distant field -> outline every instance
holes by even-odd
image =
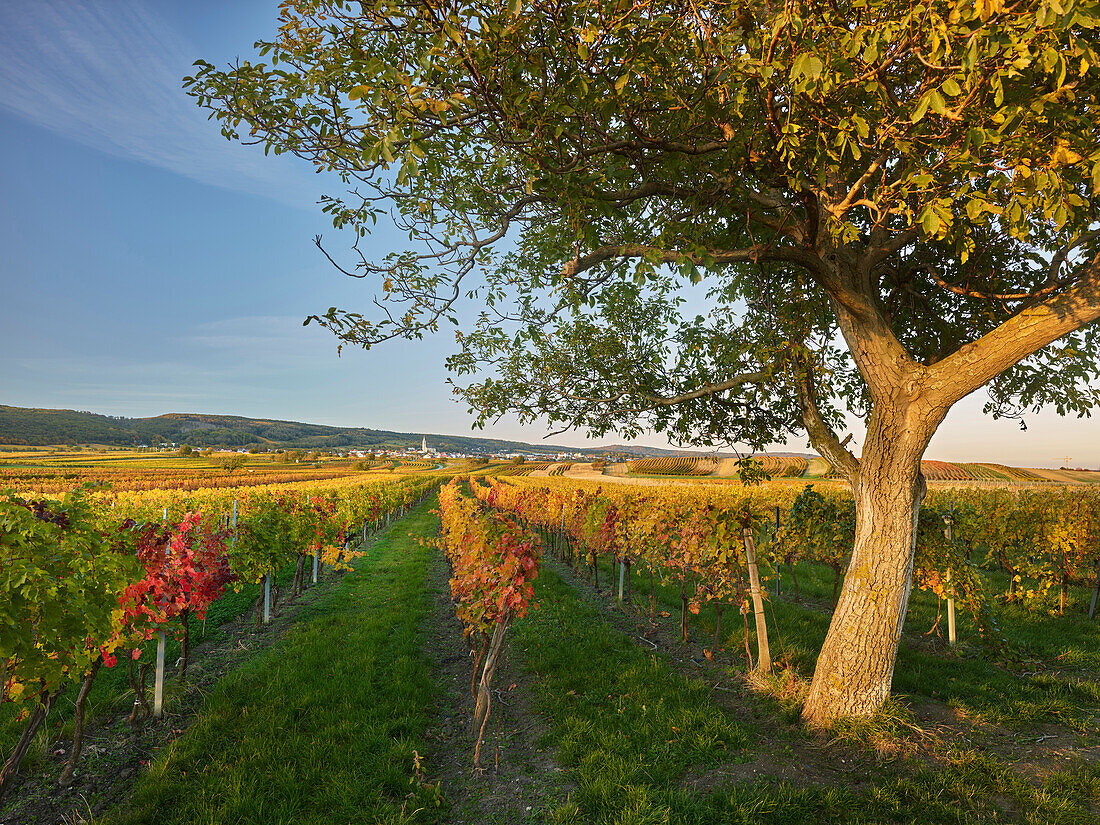
[[[307,457],[286,459],[284,454],[244,454],[232,452],[214,452],[207,456],[196,453],[186,456],[162,452],[116,451],[95,452],[21,451],[17,453],[0,453],[0,489],[11,489],[19,493],[58,494],[83,484],[104,485],[117,492],[161,489],[188,491],[213,488],[250,487],[312,481],[330,481],[377,476],[381,474],[435,470],[441,465],[435,461],[369,461],[353,458]]]
[[[934,460],[922,461],[922,471],[929,482],[1015,485],[1024,484],[1100,484],[1100,472],[1081,469],[1037,469],[1013,467],[997,463],[959,463]],[[633,460],[624,465],[610,465],[604,473],[609,476],[644,478],[673,478],[694,479],[713,478],[738,479],[738,458],[715,460],[706,457],[685,456]],[[773,480],[798,478],[820,480],[835,479],[836,474],[828,461],[821,457],[777,456],[762,454],[754,457]]]

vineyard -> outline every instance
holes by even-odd
[[[0,775],[0,800],[7,792],[41,725],[63,696],[80,686],[74,706],[74,742],[58,782],[70,784],[81,752],[85,703],[101,670],[123,669],[135,701],[128,721],[132,727],[163,715],[167,636],[178,642],[178,680],[186,679],[192,628],[228,590],[264,583],[255,608],[264,623],[271,621],[274,576],[289,566],[294,570],[287,588],[291,601],[327,570],[345,570],[358,555],[352,545],[424,496],[435,481],[405,476],[397,481],[354,485],[328,485],[323,481],[258,487],[240,487],[182,495],[176,489],[96,493],[83,486],[56,498],[24,499],[13,493],[0,502],[0,526],[4,566],[0,570],[0,673],[3,679],[3,712],[0,718],[7,757]],[[155,667],[152,696],[146,685]]]
[[[215,819],[263,818],[267,806],[301,798],[305,787],[354,782],[356,804],[380,820],[417,805],[413,822],[481,821],[496,809],[518,822],[533,802],[545,821],[602,821],[631,812],[643,821],[736,821],[742,810],[770,811],[764,822],[842,821],[1015,822],[995,800],[1002,797],[1035,822],[1087,822],[1095,816],[1100,770],[1090,743],[1100,737],[1100,489],[1091,486],[933,487],[922,508],[910,605],[894,682],[897,698],[876,722],[833,730],[829,753],[798,727],[798,708],[847,568],[856,524],[852,496],[837,484],[682,484],[647,487],[508,473],[532,465],[488,465],[489,476],[439,478],[408,462],[394,473],[190,491],[83,488],[65,494],[11,493],[0,505],[5,565],[0,581],[4,698],[0,711],[5,821],[48,821],[82,793],[106,811],[126,798],[109,770],[112,741],[146,763],[166,737],[183,736],[148,767],[135,760],[133,796],[110,822],[193,821],[218,797]],[[213,694],[204,682],[211,640],[230,638],[222,652],[265,643],[268,627],[302,627],[260,656],[257,675],[228,676]],[[770,785],[724,780],[722,795],[704,796],[683,776],[757,763]],[[280,770],[287,779],[272,788],[242,777],[229,790],[201,766],[209,759],[226,772]],[[1046,770],[1042,738],[1020,759],[1016,739],[1039,730],[1062,750],[1059,771]],[[406,674],[407,687],[395,694],[385,670],[364,681],[357,676],[366,660]],[[989,794],[975,798],[958,779],[981,766]],[[530,784],[524,765],[535,757],[549,761],[543,785]],[[309,732],[272,748],[270,723]],[[339,715],[379,732],[345,741]],[[434,608],[433,654],[419,631]],[[218,731],[247,708],[230,742]],[[785,460],[764,467],[776,476],[802,465]],[[337,685],[324,675],[332,668],[347,674]],[[530,796],[501,795],[518,784]],[[816,777],[803,785],[789,769]],[[862,790],[836,790],[858,778]],[[319,713],[324,701],[341,715]]]
[[[1092,472],[1082,469],[1043,473],[999,464],[959,463],[924,459],[921,463],[922,472],[929,482],[960,483],[972,482],[1009,485],[1061,483],[1086,484],[1100,483],[1100,472]],[[628,462],[626,468],[628,475],[658,477],[696,477],[709,476],[739,479],[740,463],[737,459],[716,460],[686,456],[639,459]],[[838,475],[825,459],[817,457],[761,455],[752,456],[752,461],[770,478],[836,479]]]
[[[717,463],[711,459],[691,457],[664,457],[656,458],[635,460],[628,463],[628,471],[634,474],[679,476],[708,475],[714,472],[717,468]]]
[[[511,463],[512,464],[497,465],[492,471],[493,475],[498,476],[527,476],[537,471],[547,470],[552,466],[552,462],[537,462],[527,461],[519,464]]]

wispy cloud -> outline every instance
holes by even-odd
[[[279,365],[307,363],[317,365],[336,360],[336,342],[333,336],[315,325],[304,329],[301,316],[241,316],[196,324],[193,333],[181,339],[181,345],[188,348],[192,345],[245,360],[252,364],[265,365],[273,362]]]
[[[245,147],[224,140],[219,130],[181,89],[181,81],[200,52],[140,0],[5,0],[0,3],[0,106],[31,122],[102,151],[165,169],[204,183],[264,196],[293,205],[311,207],[320,187],[307,166],[286,157],[265,157],[257,147]]]

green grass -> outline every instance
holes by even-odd
[[[1096,822],[1091,807],[1100,802],[1100,767],[1081,768],[1051,777],[1035,788],[1001,762],[976,752],[959,751],[948,754],[948,767],[940,770],[864,766],[848,776],[862,785],[789,784],[767,779],[724,786],[707,793],[695,793],[683,786],[684,773],[726,762],[756,759],[752,733],[711,702],[709,685],[674,674],[661,657],[650,655],[613,627],[597,608],[581,599],[551,570],[544,566],[535,590],[541,606],[514,629],[511,646],[525,658],[524,666],[538,676],[535,689],[537,708],[548,717],[548,737],[578,787],[568,804],[543,813],[547,822],[627,825],[651,823],[813,825],[825,823],[929,823],[959,825],[1020,821],[1072,825]],[[784,729],[782,721],[764,719],[763,724]],[[772,752],[771,760],[796,757]]]
[[[713,704],[708,685],[689,681],[673,672],[663,660],[646,653],[608,623],[595,606],[577,600],[561,578],[544,566],[537,582],[540,607],[513,629],[512,647],[523,651],[526,668],[538,675],[535,689],[537,706],[548,718],[551,738],[563,764],[572,770],[579,788],[574,802],[591,815],[630,809],[641,823],[658,814],[664,804],[654,790],[677,781],[690,768],[705,768],[723,760],[741,760],[752,733]],[[599,816],[595,821],[620,821]]]
[[[970,716],[1016,729],[1042,722],[1061,723],[1083,732],[1100,733],[1096,714],[1100,703],[1100,622],[1090,622],[1079,611],[1062,617],[1013,605],[993,605],[1006,645],[1008,660],[1003,661],[980,644],[980,636],[968,613],[960,606],[957,612],[959,647],[956,651],[928,643],[923,634],[934,625],[938,609],[944,613],[939,629],[946,637],[946,609],[932,593],[913,591],[894,675],[894,693],[928,697],[961,709]],[[802,603],[793,602],[793,582],[784,567],[782,579],[783,597],[774,597],[774,582],[768,583],[767,616],[773,660],[789,665],[805,679],[811,676],[830,622],[833,576],[831,568],[800,562],[796,568]],[[743,625],[735,608],[726,608],[721,645],[743,665]],[[707,647],[712,646],[716,615],[713,605],[704,604],[699,614],[688,617],[692,635]],[[680,604],[679,583],[660,584],[659,577],[654,579],[658,608],[678,617]],[[635,569],[630,585],[638,603],[644,607],[650,600],[649,575]],[[603,589],[618,578],[607,559],[600,559],[600,582]],[[755,652],[755,638],[749,640]]]
[[[418,782],[414,767],[417,754],[426,755],[425,731],[434,694],[428,664],[421,651],[420,625],[428,609],[424,580],[430,551],[407,536],[408,528],[429,535],[437,526],[426,504],[379,541],[333,594],[310,606],[282,642],[218,683],[195,724],[160,755],[140,781],[126,810],[108,821],[115,823],[283,823],[340,822],[405,823],[437,821],[444,806],[438,789]]]

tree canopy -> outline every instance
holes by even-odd
[[[887,695],[911,580],[915,511],[924,492],[919,457],[954,402],[985,385],[994,415],[1052,403],[1061,413],[1087,413],[1100,399],[1094,382],[1100,369],[1100,148],[1098,120],[1100,0],[744,2],[510,0],[506,3],[285,0],[277,39],[258,45],[264,60],[221,69],[201,61],[186,85],[232,138],[299,155],[344,179],[350,192],[323,200],[335,226],[356,234],[353,263],[326,251],[349,276],[378,279],[373,313],[335,308],[310,316],[349,343],[365,346],[436,330],[470,298],[484,308],[475,324],[460,327],[452,360],[464,396],[485,420],[505,412],[599,433],[662,429],[681,441],[765,443],[800,429],[852,485],[857,499],[856,547],[805,712],[814,721],[873,710]],[[412,239],[411,248],[374,257],[364,241],[377,220],[391,217]],[[844,409],[865,415],[869,432],[858,459],[833,432]]]
[[[799,424],[797,383],[812,365],[823,396],[844,396],[844,406],[864,410],[868,395],[847,354],[835,348],[838,315],[871,312],[906,355],[926,366],[964,360],[960,348],[1008,321],[1048,310],[1062,344],[1001,359],[970,381],[990,381],[994,412],[1052,402],[1063,412],[1082,412],[1098,398],[1087,385],[1099,362],[1094,327],[1068,317],[1074,300],[1095,304],[1100,145],[1097,140],[1097,3],[850,3],[829,5],[749,3],[356,3],[284,2],[279,38],[259,46],[272,63],[244,63],[225,72],[203,62],[187,87],[221,120],[228,135],[301,155],[352,184],[354,193],[324,199],[335,224],[364,236],[386,211],[419,242],[413,248],[343,266],[351,275],[380,277],[375,315],[334,308],[316,318],[348,342],[364,345],[436,328],[475,289],[488,308],[475,328],[463,331],[452,368],[469,375],[490,364],[496,373],[465,388],[466,398],[487,416],[510,410],[600,432],[655,426],[687,440],[736,437],[758,444]],[[676,312],[683,285],[705,279],[711,313],[683,317]],[[964,359],[983,361],[986,347],[978,343]]]

